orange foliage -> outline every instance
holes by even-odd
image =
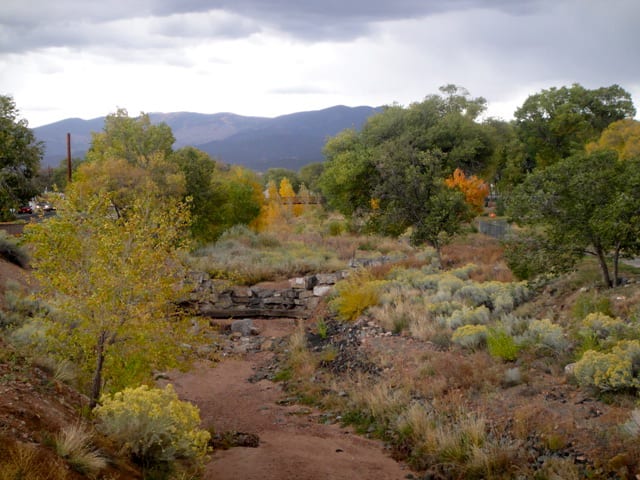
[[[455,188],[461,191],[465,195],[465,200],[477,213],[481,213],[483,209],[485,199],[489,193],[489,186],[481,179],[473,175],[467,178],[461,169],[457,168],[450,177],[445,180],[445,184],[450,188]]]

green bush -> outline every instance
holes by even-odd
[[[136,388],[128,388],[111,396],[107,395],[102,398],[102,405],[95,408],[94,413],[98,422],[97,428],[103,433],[112,438],[141,465],[149,466],[172,462],[178,459],[200,460],[206,454],[210,433],[199,428],[200,420],[198,408],[190,403],[179,400],[172,386],[168,384],[165,389],[151,388],[144,385]]]
[[[515,341],[508,333],[501,329],[490,329],[487,338],[487,344],[488,350],[491,356],[507,361],[512,361],[516,359],[519,352],[520,348]]]
[[[617,343],[608,353],[591,350],[586,351],[581,358],[575,365],[574,376],[581,385],[595,387],[602,391],[614,391],[640,388],[639,368],[640,360],[640,341],[634,340],[624,340]]]

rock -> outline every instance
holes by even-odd
[[[259,333],[258,329],[254,325],[252,319],[245,319],[241,320],[237,320],[231,323],[231,333],[239,333],[243,336],[247,336],[256,335]]]
[[[318,286],[314,287],[313,292],[314,296],[321,297],[328,295],[331,291],[332,287],[324,285],[326,286]]]
[[[573,376],[575,368],[576,362],[568,364],[564,367],[564,372],[566,376]]]

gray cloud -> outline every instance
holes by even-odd
[[[302,0],[148,0],[144,1],[114,0],[107,2],[97,2],[82,0],[35,0],[28,2],[21,0],[5,0],[0,11],[0,52],[20,52],[47,47],[74,47],[108,43],[128,45],[127,40],[136,36],[124,25],[128,21],[148,20],[155,25],[144,37],[140,35],[138,47],[143,48],[148,43],[158,42],[154,35],[165,35],[175,38],[240,38],[260,31],[264,26],[306,41],[346,41],[369,33],[372,23],[422,17],[449,11],[460,11],[476,8],[485,8],[515,14],[528,14],[539,10],[546,0],[379,0]],[[113,29],[114,25],[122,25],[120,30]]]

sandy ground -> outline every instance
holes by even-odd
[[[215,451],[206,468],[204,479],[284,480],[369,479],[404,479],[410,472],[406,467],[392,460],[384,450],[382,444],[356,435],[349,430],[334,424],[328,425],[319,422],[319,412],[306,406],[278,404],[278,400],[286,397],[279,384],[264,380],[254,383],[248,381],[257,366],[269,360],[270,352],[247,353],[243,358],[227,358],[214,367],[202,362],[185,374],[173,374],[170,379],[182,399],[193,401],[199,407],[203,425],[214,425],[217,432],[234,431],[257,434],[261,440],[258,448],[240,447]],[[255,321],[263,336],[272,338],[289,334],[296,328],[294,320]]]

